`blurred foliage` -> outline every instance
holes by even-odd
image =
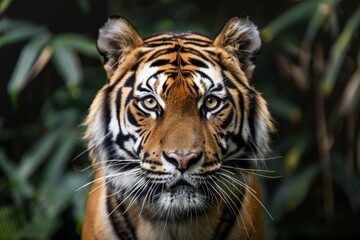
[[[95,45],[97,29],[108,15],[121,15],[129,19],[143,37],[155,32],[191,29],[213,37],[228,19],[235,15],[251,15],[262,29],[263,49],[257,60],[257,68],[255,72],[255,84],[265,95],[279,131],[273,138],[273,157],[268,162],[268,168],[281,178],[262,178],[263,188],[263,201],[272,216],[265,217],[267,239],[319,238],[324,239],[360,239],[360,122],[359,118],[360,88],[360,4],[355,0],[316,0],[267,2],[255,1],[240,3],[231,0],[217,1],[183,1],[177,0],[129,1],[110,0],[101,2],[88,0],[64,1],[60,3],[38,0],[29,3],[4,0],[0,2],[0,29],[1,75],[0,155],[0,239],[79,239],[83,219],[88,188],[78,189],[91,180],[90,171],[85,170],[88,164],[85,144],[81,139],[84,130],[81,125],[96,91],[105,83],[106,79]]]

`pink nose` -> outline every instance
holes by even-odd
[[[202,153],[197,154],[195,153],[188,153],[184,154],[176,153],[169,153],[167,156],[164,152],[164,156],[166,160],[176,166],[176,168],[180,170],[181,171],[183,171],[187,169],[192,165],[199,161],[201,159],[202,155]]]

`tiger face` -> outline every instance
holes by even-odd
[[[252,191],[246,186],[252,170],[261,166],[261,157],[268,147],[268,134],[272,128],[271,119],[264,100],[254,87],[251,80],[254,67],[253,61],[261,46],[261,42],[257,28],[248,18],[235,18],[230,20],[215,40],[193,33],[170,33],[160,34],[143,40],[124,18],[111,18],[101,27],[98,42],[98,48],[105,60],[105,68],[109,81],[98,93],[91,107],[86,123],[88,127],[86,136],[89,140],[89,146],[92,150],[93,164],[101,171],[106,183],[118,196],[121,204],[126,204],[127,208],[137,205],[141,209],[140,214],[149,218],[160,220],[185,220],[197,215],[208,212],[221,206],[226,206],[233,209],[242,202],[245,191]]]

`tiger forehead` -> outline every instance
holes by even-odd
[[[198,33],[184,32],[181,32],[177,33],[169,33],[157,34],[144,40],[144,44],[150,46],[158,46],[164,44],[174,42],[172,43],[189,44],[194,44],[199,43],[203,45],[204,46],[210,46],[213,44],[213,40],[203,35],[197,34]]]
[[[175,33],[171,34],[161,34],[144,41],[144,49],[146,62],[151,62],[151,67],[161,67],[168,64],[172,65],[175,68],[182,68],[180,70],[187,68],[206,67],[207,69],[208,65],[204,62],[212,62],[215,60],[211,56],[214,52],[213,41],[206,37],[197,34],[189,33]]]
[[[215,51],[212,40],[202,35],[191,33],[167,33],[154,36],[145,40],[143,46],[145,50],[144,59],[145,64],[141,67],[139,83],[145,86],[152,86],[152,91],[164,96],[185,96],[198,98],[206,93],[216,83],[216,79],[221,79],[219,68],[219,64],[217,63]]]

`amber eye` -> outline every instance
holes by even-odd
[[[155,97],[151,96],[148,96],[144,98],[141,101],[142,105],[147,109],[150,110],[154,110],[156,107],[157,109],[158,103]]]
[[[208,98],[207,96],[204,102],[204,107],[208,110],[212,110],[216,109],[219,105],[220,103],[220,99],[214,96],[209,96]]]

